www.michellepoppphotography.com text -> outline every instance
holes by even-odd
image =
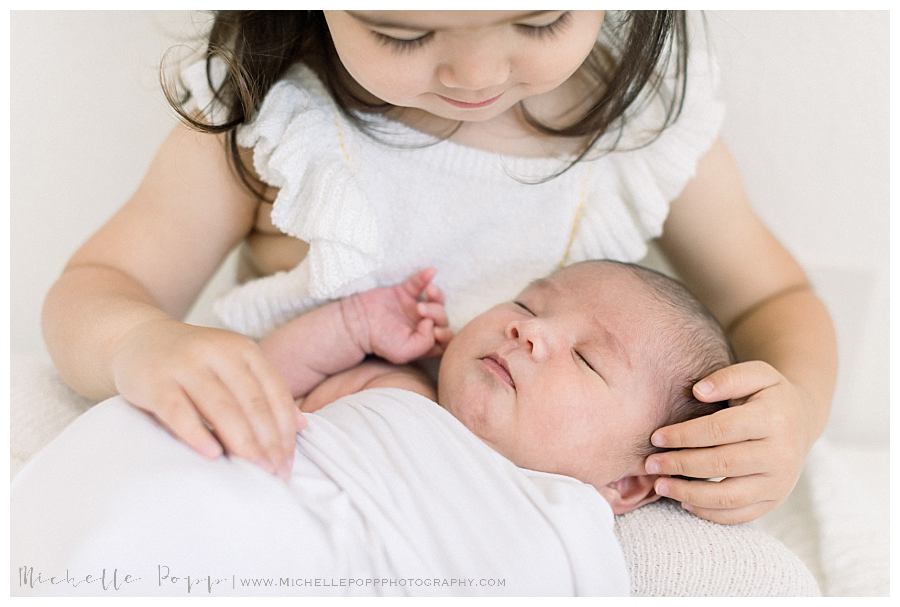
[[[356,592],[368,593],[376,589],[437,589],[490,588],[501,589],[506,586],[506,578],[430,577],[323,577],[281,576],[277,577],[229,575],[188,575],[174,571],[169,565],[158,564],[153,576],[140,575],[114,567],[86,573],[76,573],[67,569],[63,572],[46,572],[27,565],[18,567],[18,589],[27,592],[31,590],[38,594],[63,585],[71,588],[74,595],[86,590],[93,594],[98,591],[131,595],[139,586],[146,591],[147,580],[165,592],[178,588],[186,594],[213,594],[217,590],[269,590],[282,589],[288,593],[296,591],[346,594]]]

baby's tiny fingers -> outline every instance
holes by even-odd
[[[446,327],[441,327],[435,326],[434,331],[435,341],[444,346],[445,346],[452,340],[453,336],[453,331]]]
[[[429,340],[433,340],[433,335],[435,324],[433,319],[426,316],[426,317],[421,319],[417,325],[416,329],[416,333],[421,336],[428,338]]]
[[[431,281],[436,273],[436,268],[428,267],[414,274],[402,283],[402,288],[412,297],[417,298],[424,291]]]
[[[429,284],[425,291],[427,301],[443,304],[445,301],[444,294],[440,288],[433,284]]]
[[[444,306],[438,303],[420,302],[417,305],[417,310],[421,316],[432,319],[436,326],[447,326],[448,322],[448,318]]]
[[[775,508],[778,503],[773,500],[766,500],[740,508],[730,509],[715,509],[694,507],[689,504],[683,504],[684,509],[703,519],[720,524],[729,525],[745,523],[756,519]]]
[[[720,482],[715,482],[703,480],[685,480],[668,477],[657,479],[654,487],[657,494],[673,499],[696,508],[727,509],[741,508],[766,499],[765,480],[762,474],[744,477],[728,478]]]

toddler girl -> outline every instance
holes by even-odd
[[[647,473],[663,475],[654,489],[708,519],[729,524],[756,518],[785,500],[799,476],[806,454],[827,420],[835,372],[835,347],[830,319],[797,263],[757,218],[743,193],[736,165],[717,135],[722,117],[715,67],[700,42],[704,36],[677,11],[526,11],[306,11],[218,13],[213,24],[206,59],[183,72],[189,95],[185,103],[168,93],[185,122],[168,136],[133,198],[76,252],[46,298],[43,323],[48,347],[65,382],[96,400],[117,392],[149,412],[192,448],[213,458],[224,451],[247,458],[282,476],[289,474],[295,431],[304,425],[283,382],[252,339],[329,300],[400,281],[418,267],[435,266],[447,294],[447,321],[432,328],[440,344],[479,310],[511,297],[521,283],[588,257],[638,261],[655,238],[679,275],[726,327],[740,361],[695,384],[697,399],[737,403],[723,414],[662,428],[653,435],[653,444],[675,450],[647,458]],[[247,281],[216,304],[227,330],[187,325],[180,320],[227,252],[242,242],[241,278]],[[666,477],[729,477],[717,484]]]

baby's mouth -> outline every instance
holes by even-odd
[[[485,366],[501,380],[515,390],[515,383],[509,371],[507,362],[500,356],[496,354],[491,354],[481,359],[481,360]]]

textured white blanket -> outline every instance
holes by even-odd
[[[117,397],[99,404],[80,417],[23,468],[12,484],[11,514],[13,518],[11,584],[13,594],[216,594],[405,594],[428,595],[493,594],[627,595],[630,583],[608,505],[593,488],[568,477],[522,470],[489,448],[448,413],[428,399],[400,389],[376,389],[352,395],[310,416],[310,427],[299,436],[293,478],[288,485],[239,459],[205,460],[174,439],[151,418]]]

